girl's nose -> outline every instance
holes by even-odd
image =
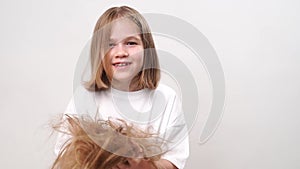
[[[128,57],[129,54],[128,53],[125,46],[123,44],[119,44],[115,46],[116,54],[115,52],[115,57],[120,58],[124,57]]]

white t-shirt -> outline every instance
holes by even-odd
[[[123,119],[128,123],[143,129],[147,129],[151,128],[153,132],[158,133],[160,137],[161,137],[168,142],[167,150],[162,150],[167,152],[161,157],[171,162],[179,169],[184,168],[185,163],[189,155],[189,146],[188,133],[181,106],[181,101],[174,90],[167,86],[160,84],[155,90],[145,89],[133,92],[127,92],[118,90],[111,88],[107,90],[99,92],[91,92],[81,87],[77,89],[64,114],[88,115],[94,117],[97,113],[97,117],[105,120],[110,119]],[[55,153],[58,154],[61,148],[63,143],[67,140],[68,136],[59,134],[57,143],[55,149]]]

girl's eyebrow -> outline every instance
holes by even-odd
[[[125,38],[125,40],[131,39],[140,40],[141,40],[141,39],[140,35],[135,35],[137,36],[130,36]]]
[[[132,39],[136,40],[141,41],[141,39],[140,35],[133,35],[131,36],[125,37],[125,38],[119,41],[119,42],[128,40]],[[118,40],[111,38],[109,39],[111,42],[115,42]]]

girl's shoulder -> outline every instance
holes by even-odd
[[[167,85],[161,83],[157,86],[156,90],[159,91],[166,92],[164,93],[176,94],[175,90]]]
[[[155,91],[162,94],[166,97],[177,97],[178,95],[174,89],[167,85],[163,84],[159,84],[155,90],[157,90]]]

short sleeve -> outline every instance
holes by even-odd
[[[163,134],[165,136],[162,138],[166,139],[168,146],[168,150],[162,157],[162,159],[165,159],[171,162],[179,169],[183,169],[187,160],[189,156],[189,141],[187,125],[186,124],[184,114],[182,110],[182,104],[181,100],[174,91],[170,89],[169,93],[165,93],[169,90],[164,90],[165,94],[166,96],[167,94],[168,105],[168,109],[167,107],[168,113],[165,114],[170,117],[163,117],[169,119],[169,121]]]

